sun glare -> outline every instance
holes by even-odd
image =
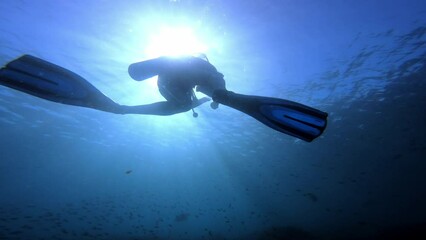
[[[145,53],[149,58],[152,58],[165,55],[170,56],[188,55],[190,54],[206,52],[208,49],[206,45],[201,42],[191,28],[187,27],[166,27],[161,29],[157,32],[150,36],[149,40],[150,42],[146,48]]]

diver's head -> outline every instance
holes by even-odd
[[[207,55],[204,53],[196,53],[198,54],[194,54],[193,56],[206,61],[207,62],[209,62]]]

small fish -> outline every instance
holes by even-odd
[[[124,173],[128,174],[132,173],[132,170],[128,170]]]
[[[302,195],[306,197],[309,199],[313,202],[317,202],[318,200],[318,198],[315,194],[311,193],[306,193]]]
[[[176,215],[175,220],[177,222],[181,222],[185,221],[189,218],[190,214],[188,213],[180,213],[182,214]]]

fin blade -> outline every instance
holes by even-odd
[[[213,94],[213,99],[214,101],[230,107],[245,113],[251,116],[269,127],[286,134],[296,137],[305,141],[310,142],[321,135],[324,131],[327,125],[327,118],[328,114],[317,109],[295,102],[283,99],[239,94],[225,90],[216,90]]]
[[[326,126],[326,115],[309,113],[288,107],[281,105],[265,105],[261,106],[260,110],[262,114],[265,118],[263,121],[265,124],[279,131],[302,139],[309,142],[321,135],[324,130]]]
[[[118,106],[116,103],[106,96],[81,76],[69,70],[39,58],[29,55],[24,55],[8,63],[4,68],[0,69],[0,84],[8,87],[40,98],[59,103],[96,109],[109,112],[113,112]]]

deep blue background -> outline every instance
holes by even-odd
[[[371,1],[310,0],[290,1],[269,0],[201,1],[115,1],[1,0],[0,5],[0,66],[25,53],[46,59],[78,73],[119,103],[133,105],[148,103],[163,99],[151,82],[134,82],[127,74],[127,65],[147,57],[144,52],[150,35],[163,26],[190,26],[209,47],[207,54],[211,62],[224,74],[229,89],[241,93],[278,97],[300,102],[329,112],[329,125],[322,137],[311,143],[305,143],[274,131],[241,113],[223,106],[214,112],[206,105],[199,108],[200,117],[195,120],[190,112],[169,117],[116,115],[44,101],[0,86],[0,239],[334,239],[414,239],[413,234],[425,234],[426,212],[426,142],[426,93],[426,2],[421,0]]]

